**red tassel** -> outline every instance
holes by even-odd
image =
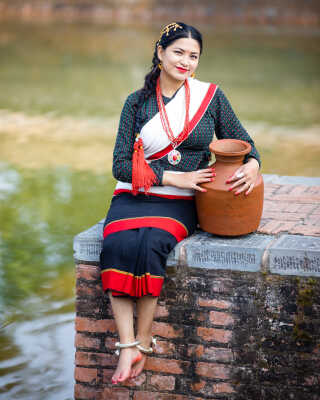
[[[145,193],[147,194],[151,186],[156,182],[157,178],[153,171],[145,160],[142,137],[137,136],[138,140],[135,141],[133,154],[132,161],[132,194],[137,195],[140,188],[144,188]]]

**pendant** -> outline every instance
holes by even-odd
[[[177,165],[181,160],[181,153],[177,150],[174,149],[168,153],[168,160],[171,165]]]

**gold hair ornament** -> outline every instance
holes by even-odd
[[[159,45],[164,34],[166,34],[168,37],[171,30],[176,31],[178,28],[183,29],[183,27],[175,22],[167,25],[161,30],[159,39],[158,40],[156,43],[156,46],[160,46]]]

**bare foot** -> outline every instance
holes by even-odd
[[[133,379],[140,375],[142,372],[143,371],[147,356],[146,354],[142,354],[142,356],[141,360],[136,363],[135,364],[132,368],[131,370],[130,379]]]
[[[112,383],[115,384],[119,382],[123,382],[131,376],[132,367],[135,363],[140,362],[142,358],[142,354],[137,348],[133,347],[134,348],[122,348],[120,354],[118,364],[116,370],[111,379]]]
[[[141,353],[141,359],[132,366],[131,370],[130,379],[134,379],[135,378],[141,374],[144,368],[145,363],[147,358],[147,354],[143,353]],[[141,343],[140,343],[142,347],[149,348],[150,346],[150,337],[149,335],[147,339],[145,338],[137,337],[137,340],[140,340]]]

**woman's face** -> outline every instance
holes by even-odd
[[[195,39],[189,38],[182,38],[176,40],[164,49],[160,45],[158,48],[158,57],[161,62],[163,67],[160,74],[167,74],[171,78],[179,81],[183,81],[194,73],[198,65],[200,54],[200,48],[199,43]]]

